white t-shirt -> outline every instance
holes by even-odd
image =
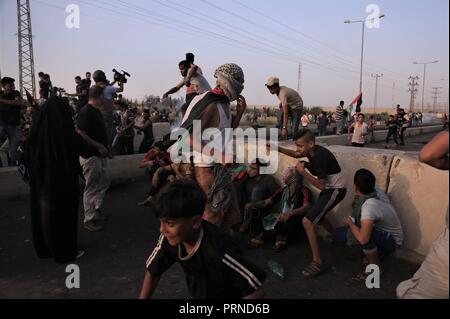
[[[368,130],[368,125],[365,123],[363,123],[362,126],[357,126],[355,125],[352,139],[352,143],[363,144],[365,144],[365,139],[364,134],[367,134]]]
[[[392,205],[383,201],[378,199],[373,198],[367,200],[363,205],[361,211],[361,221],[366,220],[370,220],[374,222],[374,228],[378,230],[386,232],[390,234],[398,245],[401,246],[403,243],[403,232],[401,224],[397,214],[395,210]]]

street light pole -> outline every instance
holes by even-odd
[[[362,24],[362,38],[361,53],[361,57],[360,76],[360,88],[359,92],[362,93],[363,91],[363,69],[364,55],[364,51],[365,33],[365,20]]]
[[[436,60],[437,61],[429,62],[414,62],[413,64],[419,65],[423,65],[424,66],[423,79],[423,84],[422,101],[422,113],[424,112],[424,108],[425,94],[426,74],[426,68],[428,64],[434,64],[440,62]]]
[[[360,76],[360,80],[359,93],[362,94],[363,92],[363,72],[364,54],[365,34],[365,25],[367,21],[372,21],[375,19],[371,18],[370,19],[355,21],[347,20],[343,22],[347,24],[360,23],[362,24],[362,34],[361,53],[361,57]],[[380,14],[379,19],[385,18],[385,14]]]

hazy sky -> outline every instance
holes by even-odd
[[[358,94],[361,35],[361,24],[344,24],[345,19],[360,20],[367,18],[366,8],[370,3],[377,4],[386,16],[381,22],[380,29],[366,29],[364,88],[366,108],[373,108],[375,81],[371,77],[372,73],[384,74],[379,87],[379,107],[389,107],[394,103],[409,104],[408,78],[411,74],[422,77],[423,67],[412,65],[414,61],[424,62],[439,60],[439,64],[428,66],[426,101],[431,102],[432,87],[444,87],[441,102],[447,102],[448,83],[440,79],[448,79],[449,59],[449,0],[382,0],[378,1],[348,0],[280,0],[276,1],[256,0],[152,0],[148,1],[130,0],[91,1],[31,0],[32,21],[36,72],[43,71],[51,75],[53,84],[74,92],[74,76],[102,68],[111,79],[113,67],[125,70],[132,74],[124,96],[139,99],[148,94],[160,95],[179,82],[178,62],[189,52],[196,53],[196,60],[212,85],[214,70],[223,63],[234,62],[243,67],[246,77],[245,94],[249,104],[276,104],[276,98],[270,95],[264,86],[266,79],[273,75],[279,76],[284,85],[297,89],[298,63],[303,64],[302,95],[306,105],[334,106],[343,98],[347,103]],[[18,78],[17,27],[16,0],[0,0],[0,65],[2,74]],[[77,4],[81,11],[81,29],[67,29],[65,23],[67,15],[65,9],[68,4]],[[184,91],[174,96],[184,96]]]

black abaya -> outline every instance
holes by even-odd
[[[39,258],[52,258],[58,263],[65,263],[75,260],[78,251],[77,238],[77,232],[79,197],[79,175],[80,171],[79,160],[81,141],[75,130],[69,105],[66,99],[52,96],[41,108],[34,119],[27,148],[27,159],[30,175],[30,207],[34,248]]]

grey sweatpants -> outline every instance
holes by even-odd
[[[84,219],[84,223],[94,220],[96,210],[101,209],[105,195],[110,186],[110,178],[106,159],[102,159],[96,156],[86,159],[80,156],[80,163],[82,167],[86,185],[85,188],[83,197],[84,211],[85,218]]]

